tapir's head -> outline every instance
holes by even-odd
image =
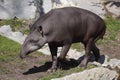
[[[41,48],[46,42],[46,38],[43,33],[42,27],[40,26],[38,27],[33,28],[35,29],[30,29],[30,33],[26,38],[23,44],[21,49],[20,56],[21,58],[25,58],[25,56],[32,52],[37,50]]]

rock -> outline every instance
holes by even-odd
[[[32,0],[21,0],[23,1],[19,0],[4,0],[2,3],[0,0],[0,19],[10,19],[15,17],[15,16],[19,18],[25,19],[29,19],[34,18],[35,14],[36,8],[34,5],[34,4],[29,5]]]
[[[110,59],[109,64],[112,68],[116,68],[117,66],[120,70],[120,60],[118,59]]]
[[[114,18],[120,19],[120,0],[106,0],[102,3],[104,4],[104,8],[106,12],[106,15],[109,16],[113,17]]]
[[[70,74],[72,75],[68,75],[66,76],[61,78],[51,79],[52,80],[117,80],[118,78],[118,73],[116,71],[110,70],[106,68],[98,67],[99,68],[94,68],[89,70],[85,70],[81,72]]]
[[[76,7],[76,5],[71,1],[73,0],[59,0],[59,3],[58,0],[55,0],[51,3],[54,4],[52,6],[53,10],[55,8],[60,8],[73,6]]]
[[[43,0],[43,5],[44,11],[45,13],[49,12],[52,8],[52,4],[51,0]]]
[[[89,62],[88,65],[90,64],[94,65],[98,67],[102,67],[102,64],[98,62],[94,61],[95,62]]]
[[[67,54],[67,58],[71,58],[76,60],[80,60],[78,59],[81,58],[83,55],[84,57],[85,52],[84,51],[80,52],[78,52],[78,51],[74,49],[70,49],[68,53]]]
[[[56,0],[54,0],[53,4],[53,8],[57,8],[66,7],[72,6],[81,8],[86,9],[95,13],[103,18],[104,18],[105,11],[103,10],[103,6],[101,2],[101,0],[59,0],[59,4]]]
[[[12,30],[9,25],[3,25],[5,26],[1,26],[0,29],[0,34],[4,36],[6,35],[7,36],[11,35],[11,32]]]
[[[10,26],[9,25],[5,25],[1,27],[0,28],[0,35],[4,36],[17,42],[21,44],[23,43],[27,35],[24,35],[20,32],[12,32],[12,30]]]

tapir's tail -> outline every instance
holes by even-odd
[[[102,32],[95,40],[95,42],[99,39],[103,39],[104,34],[105,36],[106,29],[106,25],[104,25],[104,28]]]

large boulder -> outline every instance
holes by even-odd
[[[104,6],[105,12],[106,10],[106,15],[109,16],[113,17],[114,18],[120,19],[120,0],[101,0],[104,2],[102,2]]]
[[[31,6],[30,3],[32,0],[21,0],[23,1],[19,0],[1,0],[0,3],[0,19],[10,19],[15,17],[15,16],[19,18],[26,19],[34,18],[35,14],[36,8],[33,3]]]
[[[21,44],[23,43],[27,35],[24,35],[20,32],[13,32],[10,26],[8,25],[3,25],[5,26],[0,27],[0,35],[4,36],[17,42]]]
[[[117,80],[118,78],[118,73],[116,71],[110,70],[106,68],[100,67],[96,68],[94,68],[89,70],[85,70],[81,72],[77,73],[72,73],[74,74],[68,75],[66,76],[61,78],[51,79],[52,80]]]
[[[66,7],[72,6],[81,8],[86,9],[93,12],[102,17],[104,17],[105,11],[103,10],[103,6],[101,2],[101,0],[55,0],[51,3],[53,3],[53,8],[57,8]],[[58,1],[59,1],[59,2],[58,3]]]

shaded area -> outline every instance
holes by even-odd
[[[52,64],[52,62],[46,62],[46,63],[40,66],[39,67],[35,66],[32,68],[31,68],[27,71],[23,73],[23,75],[27,75],[36,73],[41,72],[47,72],[47,70],[51,68]],[[64,70],[69,70],[71,68],[77,67],[78,65],[78,64],[77,60],[71,59],[70,60],[62,62],[61,66],[60,67]]]
[[[69,69],[77,67],[81,62],[84,58],[84,55],[82,56],[77,60],[73,59],[66,59],[65,61],[61,63],[60,68],[64,70],[69,70]],[[40,66],[39,67],[35,66],[32,68],[31,68],[27,71],[23,73],[23,75],[27,75],[41,72],[47,72],[47,70],[51,68],[52,64],[52,62],[46,62],[46,63]],[[101,55],[100,60],[101,65],[103,62],[104,64],[105,58],[105,56],[103,55]],[[96,61],[94,59],[94,55],[91,55],[89,62],[91,62]]]
[[[52,63],[53,62],[46,62],[45,64],[40,66],[40,67],[35,66],[22,74],[26,75],[36,73],[41,72],[45,72],[46,71],[51,67]]]

